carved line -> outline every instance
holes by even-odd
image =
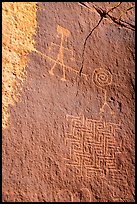
[[[55,63],[56,61],[56,60],[52,58],[47,55],[42,53],[39,51],[35,49],[32,50],[34,51],[43,56],[43,57],[48,59]],[[75,69],[67,65],[63,65],[63,66],[69,70],[70,70],[78,74],[80,72]],[[82,76],[86,78],[87,80],[87,75],[83,73],[82,72]],[[58,64],[62,66],[62,64],[62,63],[58,61]]]

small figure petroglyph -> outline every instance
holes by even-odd
[[[111,73],[107,70],[101,68],[99,69],[95,69],[92,76],[92,79],[95,85],[99,88],[101,88],[104,92],[104,103],[100,109],[100,113],[103,113],[105,110],[104,109],[106,105],[110,110],[110,112],[113,116],[114,114],[114,113],[110,107],[107,102],[107,92],[105,88],[112,83],[112,77]]]

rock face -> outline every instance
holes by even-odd
[[[104,3],[94,2],[96,3],[86,2],[82,3],[76,2],[42,2],[37,4],[36,20],[37,24],[34,37],[35,45],[31,50],[27,56],[28,62],[26,66],[25,79],[23,82],[21,93],[17,100],[12,104],[8,103],[8,109],[9,115],[8,122],[8,126],[3,128],[3,138],[2,142],[3,160],[3,179],[2,186],[3,202],[7,202],[11,201],[16,202],[54,202],[62,201],[95,202],[108,202],[119,201],[130,202],[134,201],[134,192],[135,184],[134,180],[135,154],[135,137],[134,133],[135,123],[134,118],[135,64],[134,60],[135,56],[134,46],[135,42],[134,35],[135,14],[134,7],[134,3],[128,3],[108,2]],[[19,4],[14,14],[20,10]],[[19,16],[17,16],[14,22],[19,21]],[[17,28],[13,28],[13,35]],[[24,35],[26,31],[21,30]],[[26,39],[30,36],[26,34]],[[22,10],[22,15],[25,15]],[[3,83],[5,83],[3,76]]]

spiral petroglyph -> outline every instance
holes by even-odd
[[[109,85],[110,85],[112,81],[112,77],[111,73],[107,70],[101,68],[99,69],[95,69],[93,73],[93,81],[97,87],[104,88]]]

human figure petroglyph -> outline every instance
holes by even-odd
[[[69,49],[65,47],[64,46],[65,39],[69,37],[71,33],[70,32],[69,30],[59,25],[57,25],[57,31],[59,36],[61,36],[61,40],[59,45],[55,43],[51,42],[51,45],[49,47],[49,52],[50,52],[53,46],[58,47],[59,47],[59,52],[58,50],[57,58],[55,59],[43,53],[42,53],[36,49],[33,50],[38,53],[47,59],[53,62],[53,65],[49,71],[49,74],[53,76],[54,76],[54,72],[57,65],[60,65],[58,66],[62,67],[62,76],[61,80],[64,81],[66,81],[66,70],[70,70],[70,71],[74,72],[79,75],[79,71],[76,69],[72,67],[65,64],[64,61],[64,52],[69,52],[73,55],[72,56],[71,60],[75,60],[73,50]],[[81,73],[81,77],[82,75],[87,81],[87,75],[83,73]]]
[[[107,70],[100,68],[99,69],[95,69],[93,72],[92,79],[93,83],[99,88],[103,90],[104,94],[104,102],[101,108],[100,109],[100,113],[103,113],[105,110],[105,106],[107,106],[109,108],[111,115],[114,115],[114,113],[109,105],[108,106],[107,99],[107,95],[106,86],[110,85],[112,82],[112,77],[111,73]]]
[[[61,36],[61,41],[58,56],[57,54],[57,58],[53,66],[49,72],[51,75],[54,75],[53,70],[54,72],[55,67],[58,63],[61,64],[63,71],[63,77],[61,79],[62,81],[66,81],[65,75],[65,71],[64,56],[64,47],[63,45],[65,37],[67,38],[70,34],[70,31],[58,25],[57,27],[57,31]]]

